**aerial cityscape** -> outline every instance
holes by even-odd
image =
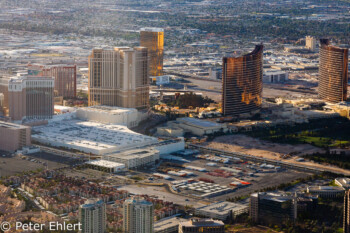
[[[0,232],[171,233],[350,233],[350,94],[349,90],[350,0],[68,0],[0,0]]]

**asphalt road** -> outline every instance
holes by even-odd
[[[166,191],[164,187],[154,186],[128,185],[126,186],[121,186],[120,189],[122,190],[126,190],[131,193],[135,194],[140,195],[146,194],[151,196],[152,195],[158,196],[158,198],[163,200],[166,201],[172,202],[176,204],[184,206],[188,205],[192,205],[194,208],[198,208],[210,203],[201,202],[193,198],[183,196],[174,194],[167,191]]]

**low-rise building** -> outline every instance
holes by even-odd
[[[159,151],[155,149],[151,148],[147,148],[145,149],[141,149],[129,150],[117,153],[109,154],[104,156],[105,161],[106,160],[124,164],[126,168],[130,169],[131,168],[135,168],[148,165],[154,165],[158,160],[159,162]]]
[[[225,124],[221,124],[209,121],[197,119],[195,118],[186,117],[184,118],[180,118],[176,120],[181,124],[178,124],[178,126],[191,133],[195,135],[200,136],[212,134],[217,133],[224,133],[228,131],[227,125]]]
[[[251,194],[250,201],[250,216],[254,222],[263,222],[266,224],[280,224],[285,221],[295,221],[297,217],[297,200],[296,196],[289,195],[285,193],[270,193],[260,192]]]
[[[266,83],[283,83],[287,81],[288,79],[288,73],[284,71],[278,70],[267,70],[269,71],[265,71],[263,77],[263,82]]]
[[[139,124],[139,122],[145,119],[147,115],[141,112],[134,108],[126,108],[110,106],[104,106],[98,105],[100,106],[93,106],[82,108],[77,109],[77,113],[76,114],[79,119],[84,120],[93,121],[108,124],[116,124],[125,125],[130,128],[135,127]]]
[[[78,150],[86,153],[90,153],[98,155],[103,155],[134,148],[141,146],[147,146],[158,142],[157,138],[144,135],[132,131],[123,125],[99,123],[97,122],[76,120],[57,121],[53,121],[46,125],[34,127],[33,128],[37,133],[32,135],[32,140],[52,146],[61,147]]]
[[[100,170],[108,172],[115,173],[121,171],[125,168],[125,165],[121,163],[114,162],[105,160],[94,160],[92,161],[86,162],[87,165],[98,170]]]
[[[180,222],[178,232],[181,233],[195,233],[199,232],[204,233],[224,233],[225,231],[224,223],[221,221],[210,219],[199,219],[195,218],[185,222]]]
[[[334,198],[339,197],[344,195],[345,191],[346,190],[342,187],[332,186],[308,186],[307,189],[307,193],[310,193],[314,195],[317,195],[322,198]]]
[[[31,146],[31,129],[29,126],[25,126],[11,123],[7,122],[0,121],[0,150],[9,151],[13,152],[27,146]]]
[[[185,219],[177,217],[169,217],[160,220],[154,223],[154,233],[178,233],[179,225],[180,222],[186,221]]]
[[[248,205],[246,205],[230,202],[223,201],[215,203],[195,209],[195,214],[197,215],[220,220],[224,221],[228,219],[233,219],[237,216],[244,213],[248,213],[249,208]]]
[[[341,187],[342,187],[347,190],[350,189],[350,178],[349,178],[343,177],[345,178],[336,178],[335,180],[335,184]]]
[[[182,137],[184,134],[184,130],[178,127],[174,127],[168,126],[170,127],[157,127],[157,135],[163,136],[174,137]]]

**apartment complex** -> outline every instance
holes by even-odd
[[[268,193],[260,192],[258,193],[251,194],[250,201],[250,216],[254,222],[263,222],[266,224],[280,224],[286,221],[295,221],[297,217],[297,200],[296,196],[289,195],[285,194],[275,193]]]
[[[334,103],[342,102],[347,100],[347,93],[348,71],[348,49],[336,47],[331,45],[329,39],[321,39],[320,57],[319,70],[319,83],[318,92],[320,98],[327,102]]]
[[[9,115],[12,120],[18,121],[36,119],[47,119],[51,118],[54,113],[54,79],[50,77],[22,76],[17,76],[19,77],[14,77],[9,80],[8,89],[9,111]]]
[[[149,53],[150,71],[150,75],[153,76],[159,76],[163,75],[163,62],[164,40],[164,30],[159,28],[143,28],[140,32],[140,45],[147,48]]]
[[[224,223],[221,221],[209,219],[201,219],[193,218],[188,221],[184,222],[180,222],[178,232],[181,233],[197,233],[195,232],[202,233],[224,233],[225,231]]]
[[[3,150],[13,152],[17,150],[21,149],[26,146],[30,146],[31,144],[31,127],[16,124],[0,121],[0,146],[1,150]]]
[[[123,208],[123,232],[128,233],[153,233],[154,231],[153,226],[154,228],[154,210],[153,203],[149,202],[144,199],[140,197],[133,197],[124,201]]]
[[[89,81],[88,85],[89,93],[89,106],[98,105],[116,106],[120,107],[141,109],[146,108],[149,106],[148,51],[146,47],[137,47],[133,48],[125,47],[119,47],[112,50],[94,49],[89,57]]]
[[[222,112],[224,116],[230,115],[237,116],[244,113],[254,113],[259,111],[261,107],[262,99],[263,62],[263,45],[256,45],[255,49],[251,53],[238,57],[223,57],[223,62],[222,96]]]
[[[55,96],[61,96],[65,98],[72,98],[76,97],[77,77],[76,69],[76,65],[57,65],[47,66],[31,64],[28,64],[28,75],[33,76],[37,76],[54,77],[54,92]]]
[[[81,205],[79,209],[79,221],[81,224],[81,233],[104,233],[106,229],[106,207],[105,203],[101,200],[97,199],[90,199],[85,202],[85,204]]]
[[[313,52],[316,50],[316,39],[314,37],[310,36],[306,36],[305,41],[305,48],[308,49]]]

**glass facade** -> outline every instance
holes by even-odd
[[[250,53],[240,57],[223,57],[223,64],[222,95],[222,112],[224,116],[230,115],[235,116],[244,113],[250,113],[260,109],[262,101],[262,89],[263,67],[263,45],[257,45],[254,50]]]
[[[149,54],[150,69],[149,71],[150,76],[159,76],[163,75],[163,61],[164,39],[164,31],[161,29],[152,29],[154,28],[146,29],[148,28],[141,30],[140,35],[140,46],[148,48]]]
[[[338,48],[340,47],[331,46],[328,39],[321,39],[320,57],[319,70],[319,83],[318,92],[320,98],[327,102],[334,103],[342,102],[347,100],[347,93],[348,71],[348,49]]]

